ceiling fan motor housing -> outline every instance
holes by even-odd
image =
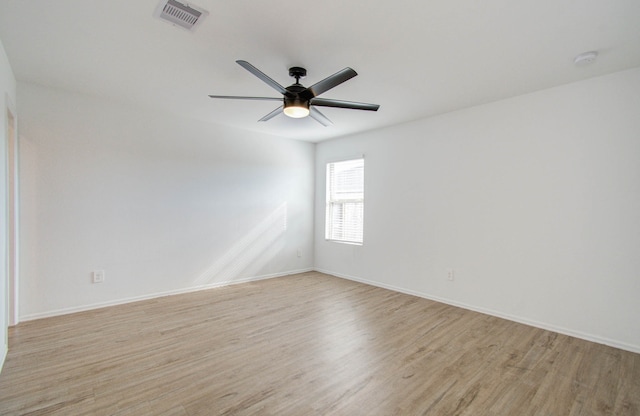
[[[292,85],[285,88],[287,92],[284,96],[284,103],[285,107],[293,106],[302,107],[309,107],[309,100],[304,98],[300,96],[300,93],[306,90],[304,86],[298,83]]]
[[[284,103],[285,107],[293,106],[300,107],[304,107],[308,108],[309,106],[309,100],[300,99],[299,97],[285,97],[284,99]]]

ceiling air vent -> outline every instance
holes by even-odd
[[[154,16],[160,19],[188,30],[192,31],[195,27],[204,17],[208,15],[207,11],[191,4],[184,4],[174,0],[161,0],[154,13]]]

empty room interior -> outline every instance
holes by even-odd
[[[0,415],[640,415],[640,2],[635,0],[587,1],[380,1],[268,2],[196,0],[84,1],[0,0],[0,230],[0,337]]]

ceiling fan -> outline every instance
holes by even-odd
[[[358,75],[354,70],[348,67],[320,81],[309,87],[305,87],[299,83],[300,78],[306,77],[306,68],[294,67],[289,68],[289,75],[295,78],[295,83],[285,88],[248,62],[243,60],[236,60],[237,63],[274,89],[282,94],[283,98],[266,97],[232,96],[208,95],[212,98],[226,99],[283,101],[282,105],[263,117],[258,121],[268,121],[282,112],[286,115],[293,118],[301,118],[309,116],[324,126],[334,124],[315,107],[331,107],[375,111],[379,109],[380,105],[322,98],[318,98],[319,95]]]

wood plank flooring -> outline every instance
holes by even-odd
[[[312,272],[23,323],[10,329],[10,350],[0,378],[0,415],[440,415],[640,415],[640,355],[403,294]]]

